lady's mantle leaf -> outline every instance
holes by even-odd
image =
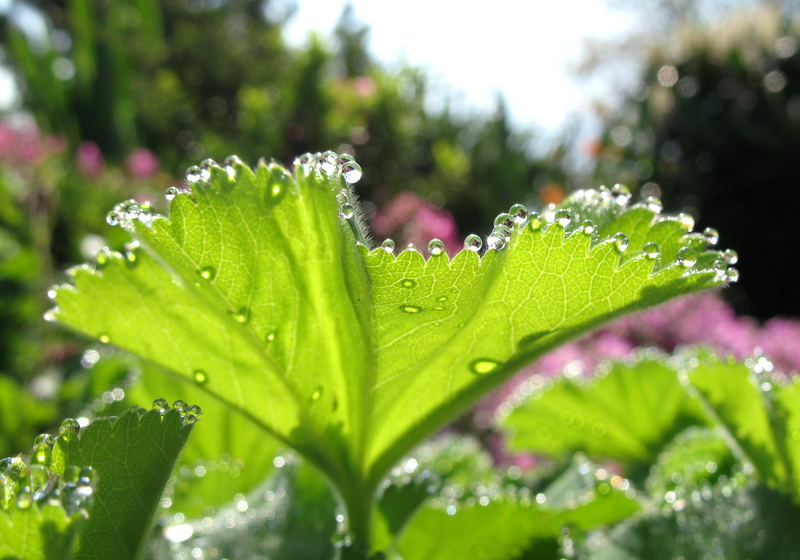
[[[485,255],[466,249],[450,260],[434,243],[428,261],[415,251],[405,251],[396,257],[379,248],[369,252],[354,195],[327,154],[314,163],[299,160],[292,175],[276,164],[259,164],[254,171],[232,159],[224,168],[209,163],[189,175],[191,193],[171,191],[170,218],[154,217],[134,203],[121,205],[109,219],[124,224],[143,247],[127,254],[101,253],[101,267],[78,267],[72,271],[74,285],[59,288],[52,317],[73,328],[140,355],[198,384],[221,400],[239,409],[325,470],[344,494],[361,492],[355,485],[373,487],[389,467],[420,441],[531,360],[564,341],[625,312],[656,304],[677,295],[717,285],[727,280],[720,254],[689,238],[685,221],[660,218],[653,207],[630,207],[607,191],[583,191],[568,203],[573,208],[540,218],[519,212],[494,232]],[[601,226],[583,223],[590,214]],[[664,245],[663,256],[648,242]]]

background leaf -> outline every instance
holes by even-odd
[[[34,505],[25,509],[14,508],[9,511],[0,510],[0,557],[4,560],[67,560],[72,558],[72,544],[83,517],[78,513],[70,515],[59,505],[46,504],[41,507]]]
[[[98,420],[81,430],[79,437],[58,437],[53,453],[54,466],[63,469],[65,465],[91,466],[98,478],[89,519],[80,533],[75,557],[79,559],[135,558],[141,547],[165,485],[176,459],[191,431],[191,425],[184,422],[181,413],[174,408],[162,414],[155,410],[142,413],[132,410],[119,417]]]

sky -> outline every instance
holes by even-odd
[[[584,40],[590,38],[621,38],[635,31],[637,22],[634,12],[611,8],[607,0],[562,0],[556,1],[530,0],[493,0],[489,2],[420,0],[389,1],[381,0],[351,0],[357,18],[370,26],[369,50],[389,67],[402,61],[427,69],[430,74],[463,108],[490,111],[495,105],[498,91],[505,96],[513,121],[519,126],[533,129],[546,137],[554,137],[576,116],[591,120],[591,100],[615,94],[616,83],[576,78],[573,71],[585,52]],[[301,44],[313,30],[329,37],[347,0],[299,0],[297,11],[286,31],[290,43]]]

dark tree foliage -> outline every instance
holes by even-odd
[[[622,110],[610,121],[597,148],[596,179],[601,182],[625,182],[633,186],[650,182],[659,185],[665,205],[684,207],[699,216],[698,229],[712,224],[725,234],[721,243],[739,250],[741,277],[739,288],[728,292],[739,310],[765,318],[775,314],[800,314],[791,251],[793,223],[800,199],[797,183],[800,170],[797,147],[800,142],[800,31],[796,22],[767,9],[722,23],[718,27],[686,34],[680,52],[656,51],[649,58],[644,71],[642,91],[628,99]]]

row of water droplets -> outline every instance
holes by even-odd
[[[196,405],[188,405],[184,400],[175,400],[172,405],[172,409],[176,410],[179,414],[183,425],[194,425],[202,414],[201,408]],[[170,406],[167,400],[163,398],[156,398],[152,404],[152,409],[156,411],[163,416],[170,410]],[[141,408],[135,407],[135,409],[139,414],[143,414],[145,410]]]
[[[18,456],[0,459],[0,511],[14,509],[28,509],[35,505],[41,507],[48,504],[63,507],[69,515],[80,511],[85,515],[90,508],[97,477],[95,472],[91,466],[66,466],[61,476],[51,470],[53,459],[53,448],[59,439],[69,442],[77,438],[80,427],[76,419],[68,418],[61,423],[56,437],[46,433],[36,437],[27,462]]]

